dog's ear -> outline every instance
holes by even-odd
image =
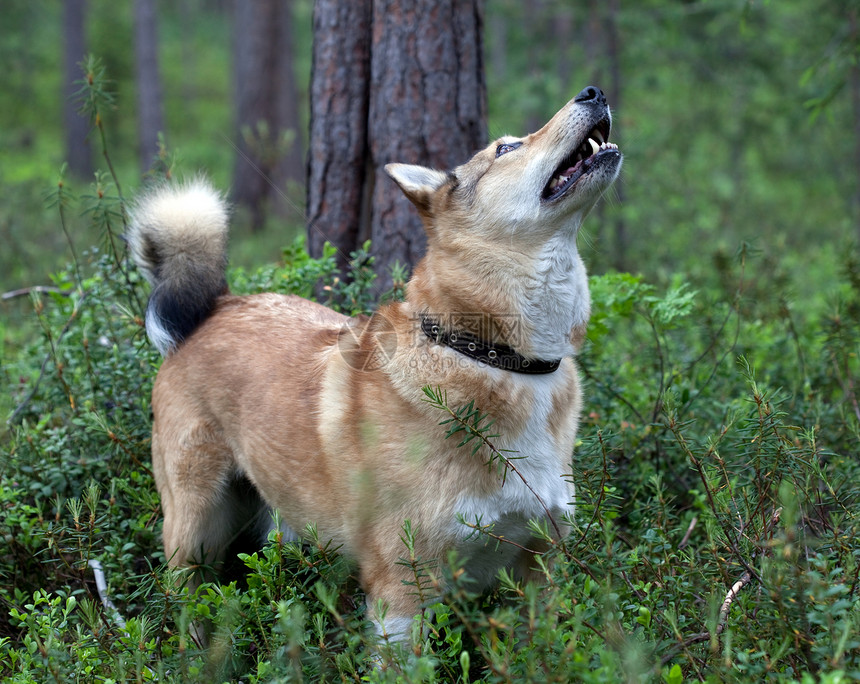
[[[395,163],[385,165],[385,170],[389,175],[399,186],[406,196],[416,207],[422,215],[430,215],[433,195],[448,182],[450,177],[447,173],[416,165]]]

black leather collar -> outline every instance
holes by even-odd
[[[435,343],[445,345],[466,356],[490,366],[514,372],[528,374],[547,374],[556,371],[560,365],[561,359],[551,361],[528,359],[523,356],[510,347],[500,344],[492,345],[465,331],[455,332],[447,332],[433,318],[421,315],[421,328],[425,335]]]

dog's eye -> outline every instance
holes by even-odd
[[[496,157],[503,155],[518,148],[523,144],[520,142],[515,142],[511,143],[503,143],[498,146],[496,150]]]

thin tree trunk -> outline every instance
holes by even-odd
[[[312,19],[314,36],[310,101],[310,144],[308,168],[307,203],[308,247],[311,254],[318,257],[322,254],[323,244],[328,240],[337,250],[337,265],[344,271],[348,263],[350,251],[356,249],[361,232],[369,233],[369,226],[362,232],[362,224],[369,224],[367,121],[370,80],[372,0],[316,0]]]
[[[570,47],[574,42],[573,35],[573,9],[563,4],[554,7],[552,32],[555,43],[556,63],[557,68],[556,75],[559,80],[562,96],[572,97],[573,93],[578,92],[578,89],[572,92],[570,63],[572,58]]]
[[[273,82],[275,75],[273,56],[268,33],[275,16],[274,0],[256,0],[246,2],[238,0],[235,4],[235,64],[237,152],[235,160],[232,188],[233,201],[250,210],[252,230],[262,229],[265,215],[263,203],[266,195],[266,186],[271,168],[262,154],[261,134],[265,130],[260,127],[271,124],[268,85]]]
[[[508,22],[506,17],[498,11],[491,16],[489,29],[492,36],[492,48],[490,54],[490,63],[494,77],[498,83],[504,82],[507,76],[508,30]]]
[[[373,47],[371,63],[371,92],[369,112],[369,132],[373,179],[373,198],[371,230],[380,289],[387,289],[392,282],[388,268],[396,262],[412,267],[426,250],[424,232],[414,208],[400,193],[395,192],[382,167],[389,162],[417,163],[447,170],[468,160],[469,156],[486,142],[486,91],[484,77],[482,37],[483,12],[481,0],[419,0],[407,3],[400,0],[375,0],[373,4]]]
[[[134,34],[138,99],[138,123],[139,157],[142,174],[147,172],[159,150],[158,134],[164,131],[163,102],[158,63],[158,41],[156,4],[155,0],[135,0],[134,10],[135,18]]]
[[[191,107],[195,94],[195,69],[196,65],[193,41],[193,25],[195,14],[201,10],[194,0],[179,0],[179,15],[181,24],[180,31],[180,56],[181,72],[181,95],[183,106],[187,109]]]
[[[295,210],[290,201],[287,192],[291,186],[301,186],[305,179],[305,168],[303,142],[300,125],[298,94],[294,70],[292,29],[293,27],[292,0],[284,0],[279,6],[279,15],[276,19],[274,42],[276,74],[274,84],[274,120],[279,138],[286,134],[290,137],[285,147],[278,147],[279,157],[273,173],[273,179],[279,191],[273,194],[275,211],[282,217],[290,216]]]
[[[518,7],[522,21],[530,39],[527,51],[528,72],[530,80],[534,83],[542,83],[545,77],[542,59],[546,50],[543,42],[547,37],[548,27],[546,23],[547,6],[544,0],[532,0],[527,6],[524,2]],[[531,106],[526,109],[525,131],[531,132],[539,130],[546,120],[541,100],[542,99],[539,94],[535,99],[535,106]]]
[[[590,0],[587,21],[583,38],[587,68],[590,73],[589,82],[599,86],[602,81],[603,74],[602,65],[602,48],[604,43],[602,13],[603,9],[603,0]]]
[[[615,115],[613,119],[615,129],[620,118],[616,115],[621,109],[622,93],[618,31],[618,22],[619,4],[618,0],[609,0],[608,5],[607,32],[607,53],[610,76],[610,83],[609,100]],[[615,242],[613,252],[616,261],[615,266],[619,271],[627,270],[628,237],[623,215],[619,213],[615,220]],[[614,186],[614,191],[621,203],[624,199],[622,178]]]
[[[860,174],[860,65],[855,59],[850,68],[849,80],[853,113],[853,126],[854,140],[855,174]],[[860,175],[856,175],[853,199],[853,213],[857,234],[858,243],[860,243]],[[855,54],[858,47],[858,23],[857,10],[853,8],[849,14],[850,45],[854,48]]]
[[[298,181],[302,176],[301,138],[298,134],[298,110],[294,76],[292,70],[291,3],[280,0],[256,0],[235,2],[235,61],[237,150],[233,178],[233,200],[251,211],[251,229],[258,230],[263,227],[267,206],[270,202],[284,214],[287,210],[286,192],[288,177]],[[291,151],[283,145],[282,132],[289,127],[297,134]]]
[[[66,143],[66,158],[69,172],[81,178],[88,177],[93,173],[92,156],[88,136],[90,129],[90,122],[79,113],[79,106],[74,97],[80,86],[74,83],[83,77],[79,64],[85,59],[86,47],[85,32],[86,0],[65,0],[63,7],[64,58],[63,107],[64,124]]]

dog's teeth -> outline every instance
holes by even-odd
[[[592,133],[592,134],[598,141],[601,144],[605,142],[605,139],[603,135],[598,129],[594,129]]]
[[[555,177],[550,184],[549,189],[552,193],[553,192],[563,185],[568,182],[569,176],[560,175]]]
[[[592,154],[597,154],[600,150],[602,147],[602,145],[599,145],[594,139],[590,138],[589,138],[587,142],[589,143],[592,149]]]

